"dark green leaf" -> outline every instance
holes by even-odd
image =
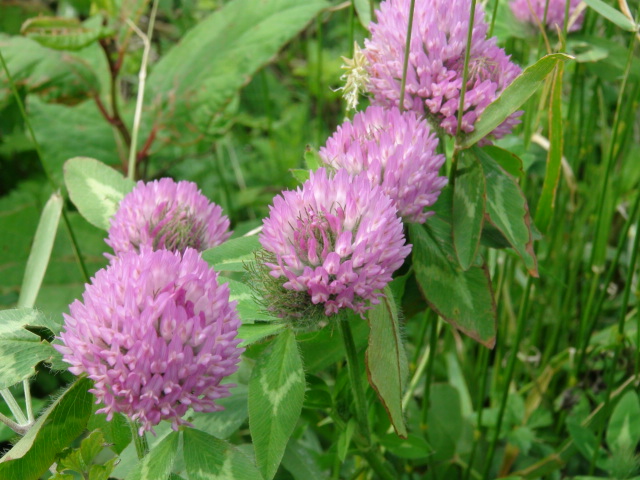
[[[143,458],[136,466],[130,474],[126,476],[126,480],[165,480],[169,478],[177,453],[179,441],[179,432],[174,432],[170,433]]]
[[[453,387],[447,384],[439,384],[437,383],[431,386],[430,398],[423,401],[430,401],[430,407],[428,411],[427,423],[429,427],[427,433],[428,440],[434,451],[433,458],[436,461],[445,461],[450,459],[455,455],[458,443],[461,439],[464,429],[464,421],[461,412],[459,397],[457,390]]]
[[[481,148],[493,159],[508,173],[517,179],[522,180],[525,176],[523,168],[523,160],[515,154],[505,149],[492,145],[488,145]]]
[[[387,287],[385,291],[385,297],[380,299],[380,303],[367,312],[367,317],[370,329],[369,343],[366,353],[367,374],[371,385],[374,389],[387,412],[396,432],[399,436],[406,437],[407,432],[402,409],[402,398],[408,374],[408,364],[399,326],[398,311],[391,290]]]
[[[313,453],[309,451],[301,445],[296,442],[291,441],[287,446],[282,461],[283,466],[292,474],[295,480],[321,480],[329,477],[328,475],[320,469],[314,458]]]
[[[47,409],[30,430],[0,460],[0,478],[27,480],[38,480],[43,473],[55,462],[56,456],[85,430],[92,408],[94,397],[87,391],[91,386],[91,381],[85,378],[80,378]]]
[[[134,188],[134,182],[100,161],[85,157],[76,157],[64,162],[64,177],[70,198],[84,218],[95,226],[104,230],[109,230],[110,220],[117,210],[122,198]]]
[[[416,278],[424,297],[433,309],[447,321],[471,337],[490,348],[494,347],[496,330],[495,319],[495,307],[490,279],[486,267],[474,266],[465,271],[458,265],[452,245],[450,225],[436,217],[429,220],[427,226],[414,224],[409,227],[411,241],[413,245],[413,259]]]
[[[380,440],[381,444],[391,452],[392,454],[401,458],[410,459],[423,459],[429,455],[433,454],[433,449],[424,438],[423,436],[411,432],[406,439],[402,439],[395,435],[391,434],[383,436]]]
[[[524,70],[508,87],[504,89],[499,97],[486,108],[474,126],[474,131],[462,137],[460,144],[465,148],[470,147],[489,134],[520,107],[537,89],[552,71],[558,62],[570,60],[571,56],[561,53],[546,55],[535,63]]]
[[[184,432],[184,455],[186,470],[190,480],[212,480],[216,479],[233,480],[258,480],[262,477],[250,459],[237,449],[228,443],[198,430],[186,428]]]
[[[113,30],[107,27],[102,26],[102,18],[98,17],[93,17],[82,23],[77,18],[37,16],[29,19],[22,25],[21,33],[44,46],[58,50],[79,50],[102,38],[110,36],[114,34]]]
[[[129,445],[132,440],[131,429],[127,420],[122,414],[116,412],[110,421],[106,421],[106,414],[97,414],[94,412],[89,420],[87,428],[91,430],[99,429],[103,434],[106,441],[118,455]],[[95,404],[94,409],[100,408]]]
[[[303,368],[294,333],[288,328],[277,337],[271,350],[265,351],[256,362],[249,385],[249,423],[259,469],[265,480],[271,480],[276,473],[287,444],[301,413],[305,389],[305,380]]]
[[[462,151],[459,157],[454,187],[453,202],[453,239],[457,257],[463,270],[468,270],[475,260],[478,250],[484,220],[485,202],[485,181],[482,168],[476,157],[467,151]]]
[[[523,193],[515,179],[503,170],[485,151],[473,148],[483,167],[487,186],[486,193],[487,197],[486,208],[491,223],[499,229],[523,260],[530,274],[537,277],[537,260],[533,248],[533,237],[531,227],[531,219],[527,203]]]

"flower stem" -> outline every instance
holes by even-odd
[[[23,425],[28,423],[28,421],[14,397],[10,390],[7,388],[0,390],[0,394],[3,398],[7,404],[10,410],[14,417],[18,422],[18,424]]]
[[[414,17],[415,0],[411,0],[409,14],[406,40],[403,64],[403,71],[402,75],[399,102],[399,109],[402,113],[405,110],[404,101],[406,82],[406,78],[410,53],[410,48],[412,31],[413,15]]]
[[[354,393],[356,408],[356,417],[362,434],[365,438],[368,448],[371,444],[371,436],[367,413],[368,411],[364,391],[362,386],[360,368],[355,345],[350,325],[348,319],[343,317],[340,321],[340,326],[346,353],[348,366],[348,370],[350,379]]]
[[[136,421],[128,419],[128,421],[131,431],[133,440],[138,458],[140,460],[149,452],[149,448],[146,436],[146,434],[139,435],[138,429],[139,425]]]
[[[368,420],[368,411],[365,394],[362,385],[360,367],[354,340],[349,322],[348,316],[344,316],[339,321],[347,358],[348,370],[351,383],[354,393],[356,408],[356,419],[359,426],[361,437],[361,443],[360,453],[367,461],[369,465],[376,473],[381,478],[385,480],[394,480],[398,477],[385,465],[383,457],[381,458],[371,438],[371,432]]]

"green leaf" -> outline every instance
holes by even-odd
[[[27,38],[16,36],[8,37],[0,34],[0,47],[10,73],[16,85],[25,88],[27,92],[39,95],[44,101],[73,105],[92,97],[98,94],[99,82],[92,69],[80,58],[65,52],[56,52],[41,46],[36,42]],[[12,96],[4,70],[0,68],[0,108],[4,105]],[[66,139],[71,130],[65,125]]]
[[[486,181],[486,193],[487,197],[486,206],[487,213],[492,224],[501,232],[524,261],[526,267],[532,276],[537,277],[537,260],[533,248],[533,237],[531,227],[531,218],[526,200],[520,187],[512,176],[507,173],[483,150],[475,148],[473,150],[482,164]]]
[[[117,166],[121,164],[118,155],[118,148],[113,129],[100,114],[94,103],[86,102],[73,108],[60,105],[49,105],[30,97],[29,102],[30,119],[37,139],[41,147],[46,167],[58,186],[63,186],[63,165],[69,159],[76,156],[88,157],[97,159],[109,166]],[[71,136],[69,132],[82,132]]]
[[[257,465],[265,480],[271,480],[276,473],[288,442],[300,415],[304,398],[305,386],[304,372],[294,333],[288,328],[277,337],[271,350],[264,352],[256,362],[249,384],[249,424],[255,450]]]
[[[338,457],[342,463],[345,461],[355,430],[356,422],[354,418],[350,418],[346,425],[346,428],[340,432],[337,443],[336,448]],[[394,435],[395,438],[399,438],[398,437]]]
[[[537,207],[535,218],[535,222],[538,228],[543,232],[547,231],[552,218],[555,202],[557,188],[560,177],[563,148],[562,89],[563,85],[563,64],[559,63],[555,70],[550,99],[549,118],[549,135],[550,147],[548,152],[546,170],[543,186],[539,201]]]
[[[231,389],[231,396],[219,399],[215,402],[225,409],[218,412],[195,412],[190,420],[194,427],[218,438],[225,439],[230,437],[244,423],[248,416],[248,409],[247,404],[248,394],[246,386],[240,385]]]
[[[459,397],[457,390],[448,384],[440,384],[436,383],[432,385],[429,399],[422,399],[430,402],[430,407],[428,411],[427,422],[428,427],[427,434],[428,440],[434,451],[433,460],[438,461],[447,461],[454,457],[456,451],[464,430],[464,421],[461,412]]]
[[[482,168],[477,158],[467,151],[462,151],[459,158],[454,187],[453,202],[453,239],[457,257],[463,270],[468,270],[475,260],[478,250],[484,220],[485,200],[485,181]]]
[[[450,225],[439,218],[433,217],[429,221],[427,226],[413,224],[409,226],[410,236],[413,247],[413,260],[418,284],[427,302],[441,317],[466,334],[491,349],[495,344],[496,327],[495,320],[495,307],[490,279],[486,267],[472,267],[465,272],[458,264],[452,246]],[[447,200],[441,196],[440,201]]]
[[[170,433],[143,458],[136,466],[130,474],[126,476],[126,480],[165,480],[169,478],[177,453],[179,441],[179,432],[174,431]]]
[[[19,307],[33,308],[44,277],[49,262],[54,241],[56,236],[63,205],[63,199],[59,192],[54,192],[47,202],[43,210],[35,235],[26,267],[22,285],[18,302]]]
[[[39,313],[32,309],[23,308],[0,311],[0,357],[2,361],[0,365],[0,389],[7,388],[18,383],[23,380],[35,375],[35,366],[42,361],[50,361],[57,353],[49,343],[41,340],[39,336],[25,329],[24,326],[38,324]]]
[[[257,480],[261,478],[260,474],[250,459],[239,450],[223,440],[218,439],[206,433],[193,429],[186,428],[184,432],[184,457],[186,470],[190,480]]]
[[[102,450],[105,439],[101,431],[96,430],[90,433],[87,437],[83,439],[79,449],[70,450],[59,459],[58,464],[58,471],[71,470],[80,473],[88,472],[93,460]]]
[[[123,197],[133,189],[135,183],[110,167],[99,161],[92,158],[82,157],[76,157],[66,161],[64,165],[64,177],[70,198],[83,217],[93,225],[105,231],[109,229],[111,217],[115,214]]]
[[[423,459],[433,453],[433,449],[424,438],[422,434],[409,433],[406,439],[399,438],[398,436],[391,434],[387,434],[380,439],[381,445],[388,449],[390,453],[398,457],[408,459]]]
[[[640,410],[640,403],[637,392],[633,390],[629,390],[618,402],[611,416],[606,433],[607,443],[611,451],[627,449],[635,451],[636,447],[640,441]]]
[[[305,163],[306,167],[306,170],[310,171],[314,171],[324,164],[320,157],[318,152],[315,148],[308,144],[305,149],[304,156]]]
[[[230,290],[230,301],[237,301],[237,310],[243,324],[251,324],[257,321],[273,321],[279,319],[264,311],[264,307],[256,303],[255,295],[252,289],[244,283],[224,277],[219,277],[219,283],[228,283]]]
[[[111,37],[114,33],[113,29],[102,26],[102,17],[93,17],[82,23],[76,18],[39,16],[28,19],[22,26],[20,33],[36,41],[43,46],[58,50],[79,50],[102,38]]]
[[[32,428],[0,459],[0,478],[28,480],[37,480],[56,460],[57,455],[85,430],[92,408],[94,397],[88,391],[92,383],[86,378],[81,378],[72,384],[38,419]]]
[[[90,430],[94,430],[98,429],[103,433],[105,440],[110,446],[115,453],[120,454],[132,441],[131,429],[127,420],[123,415],[117,412],[113,414],[113,418],[109,421],[106,420],[106,414],[96,414],[95,410],[99,409],[98,405],[94,405],[94,411],[89,420],[87,428]]]
[[[295,480],[320,480],[324,478],[328,478],[328,475],[320,469],[314,458],[313,453],[298,443],[291,441],[287,446],[282,461],[283,466],[292,474]]]
[[[582,425],[573,419],[568,419],[566,423],[570,436],[579,452],[581,453],[586,460],[591,461],[597,448],[596,461],[596,465],[600,466],[604,464],[607,459],[605,450],[598,440],[595,433],[588,428]]]
[[[240,346],[245,347],[257,342],[267,337],[272,336],[277,334],[287,327],[281,323],[270,323],[268,324],[255,324],[241,325],[238,331],[238,338],[242,339]]]
[[[602,16],[610,21],[622,29],[630,32],[634,32],[638,31],[638,26],[619,11],[601,0],[584,0],[586,4],[597,12]]]
[[[369,29],[369,25],[372,21],[372,17],[373,9],[371,4],[373,0],[355,0],[354,4],[357,15],[361,23],[364,28]]]
[[[173,122],[182,125],[189,123],[204,128],[241,87],[247,84],[253,74],[272,59],[281,47],[308,24],[320,10],[330,5],[323,0],[274,0],[266,2],[256,2],[252,0],[234,0],[213,13],[188,32],[177,45],[168,51],[155,66],[148,80],[148,98],[162,106],[162,110],[173,112]]]
[[[400,331],[398,312],[391,290],[387,287],[384,292],[386,297],[380,299],[380,303],[368,311],[367,318],[370,329],[369,344],[365,355],[368,379],[383,405],[397,434],[406,439],[407,432],[402,409],[402,395],[405,387],[408,374],[408,365]]]
[[[559,53],[546,55],[535,63],[524,70],[508,87],[504,89],[499,97],[486,108],[474,126],[474,131],[463,136],[460,143],[460,147],[467,148],[473,145],[488,135],[521,106],[537,89],[552,71],[558,62],[563,62],[573,58],[569,55]]]
[[[290,169],[290,171],[293,177],[301,184],[302,184],[308,180],[310,176],[310,170],[302,169]]]
[[[339,332],[333,326],[329,328],[324,328],[318,331],[300,333],[297,338],[304,362],[305,370],[309,373],[315,373],[323,370],[339,361],[343,360],[346,354],[343,343],[340,339]],[[351,326],[355,344],[358,351],[362,350],[367,345],[369,334],[369,330],[368,325],[364,322],[352,322]]]
[[[515,154],[505,149],[492,145],[487,145],[481,148],[492,158],[508,173],[517,179],[521,180],[524,179],[525,175],[523,168],[523,160]]]
[[[254,261],[254,252],[261,247],[257,235],[252,236],[242,237],[231,239],[216,247],[202,252],[202,257],[212,267],[217,271],[226,271],[245,272],[244,264],[248,262]]]

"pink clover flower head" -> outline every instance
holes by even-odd
[[[427,117],[432,123],[451,135],[457,135],[457,117],[463,78],[463,71],[471,4],[469,0],[424,0],[415,3],[414,16],[405,89],[404,107]],[[410,0],[386,0],[381,3],[377,14],[377,23],[370,23],[371,39],[366,39],[364,53],[368,60],[369,90],[374,96],[373,104],[399,107],[405,45],[410,7]],[[488,29],[482,9],[479,5],[476,9],[472,35],[469,69],[461,128],[466,133],[473,131],[475,123],[482,113],[519,74],[521,70],[497,44],[495,38],[486,39]],[[510,132],[522,112],[516,112],[492,132],[491,136],[499,138]]]
[[[547,0],[511,0],[510,7],[514,15],[519,21],[536,25],[542,23],[545,18],[545,8]],[[561,29],[564,27],[566,0],[548,0],[546,19],[545,25],[554,31],[558,28]],[[579,30],[582,26],[584,19],[584,10],[575,16],[576,10],[581,0],[570,0],[569,7],[569,20],[568,31],[572,32]]]
[[[210,412],[223,409],[214,401],[229,395],[230,384],[220,385],[222,380],[236,371],[242,349],[237,347],[241,340],[236,338],[240,321],[233,302],[229,302],[228,284],[219,285],[216,272],[208,266],[195,249],[187,248],[184,253],[144,248],[141,253],[127,252],[114,259],[106,269],[100,270],[86,287],[82,302],[77,300],[70,305],[70,313],[65,316],[64,330],[60,335],[63,344],[56,347],[75,375],[85,374],[95,382],[92,392],[104,407],[97,411],[106,414],[109,421],[115,412],[120,412],[141,424],[139,433],[150,430],[162,420],[170,420],[174,429],[187,422],[182,418],[190,407],[196,411]]]
[[[122,199],[118,210],[112,218],[108,237],[105,242],[114,250],[116,256],[132,250],[138,251],[147,246],[154,250],[165,249],[173,251],[183,251],[188,247],[201,251],[222,244],[230,235],[228,218],[222,214],[221,207],[209,201],[199,190],[195,183],[184,181],[176,182],[168,177],[147,183],[139,181],[131,192]]]
[[[447,177],[439,176],[438,172],[445,160],[444,155],[434,153],[438,143],[436,135],[431,132],[427,122],[412,111],[400,112],[395,106],[388,109],[377,106],[370,106],[363,112],[357,113],[352,120],[342,124],[318,152],[324,163],[336,170],[344,167],[352,176],[364,171],[372,184],[380,185],[385,193],[394,201],[399,214],[408,222],[424,223],[434,212],[425,212],[424,209],[434,204],[447,181]]]
[[[383,288],[391,281],[393,272],[400,267],[412,247],[405,244],[402,224],[392,200],[376,185],[372,185],[365,175],[351,176],[344,168],[331,177],[324,168],[319,168],[297,191],[286,191],[275,197],[259,239],[264,249],[272,254],[275,260],[267,265],[273,278],[284,280],[282,286],[287,290],[306,293],[314,305],[324,305],[324,315],[333,315],[341,309],[351,309],[360,314],[378,302]]]

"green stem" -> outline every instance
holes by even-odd
[[[475,14],[476,6],[476,0],[471,0],[471,6],[467,36],[464,61],[462,81],[458,111],[457,122],[456,136],[462,135],[462,123],[464,111],[464,103],[466,92],[469,73],[469,64]],[[455,162],[456,155],[454,155],[454,164]]]
[[[432,326],[429,347],[430,352],[426,368],[427,372],[425,379],[424,393],[423,396],[422,410],[421,427],[423,430],[427,428],[427,418],[430,401],[430,390],[433,378],[433,369],[435,361],[437,342],[439,334],[439,327],[438,329],[439,319],[436,315],[432,322]]]
[[[353,391],[356,408],[356,419],[360,427],[361,432],[367,443],[368,448],[371,444],[371,437],[370,428],[368,420],[368,412],[366,400],[362,385],[360,369],[357,352],[348,318],[343,318],[339,321],[347,358],[348,371]]]
[[[413,18],[414,14],[415,0],[411,0],[409,12],[407,31],[403,64],[403,71],[402,75],[399,102],[399,108],[402,113],[404,110],[404,99],[406,84],[406,74],[407,74],[410,51],[412,30]]]
[[[143,459],[149,451],[149,448],[145,432],[140,436],[138,431],[139,427],[138,422],[128,419],[128,422],[131,430],[132,436],[133,441],[136,449],[136,453],[139,460]]]
[[[483,476],[483,478],[488,478],[500,433],[506,407],[510,385],[513,375],[518,356],[519,347],[523,336],[526,324],[526,312],[528,311],[530,296],[533,284],[532,277],[528,276],[525,290],[524,290],[517,321],[516,337],[509,360],[506,371],[501,400],[496,427],[495,434],[491,442],[487,456]]]
[[[484,398],[488,373],[488,368],[489,350],[481,346],[480,360],[481,369],[480,386],[477,398],[477,413],[476,430],[474,433],[474,440],[469,458],[468,466],[465,473],[465,480],[469,479],[472,472],[472,467],[481,435],[483,410],[483,400]]]
[[[0,394],[8,406],[15,419],[17,420],[18,424],[23,425],[28,424],[28,420],[25,416],[10,390],[7,388],[3,388],[5,389],[0,390]]]

